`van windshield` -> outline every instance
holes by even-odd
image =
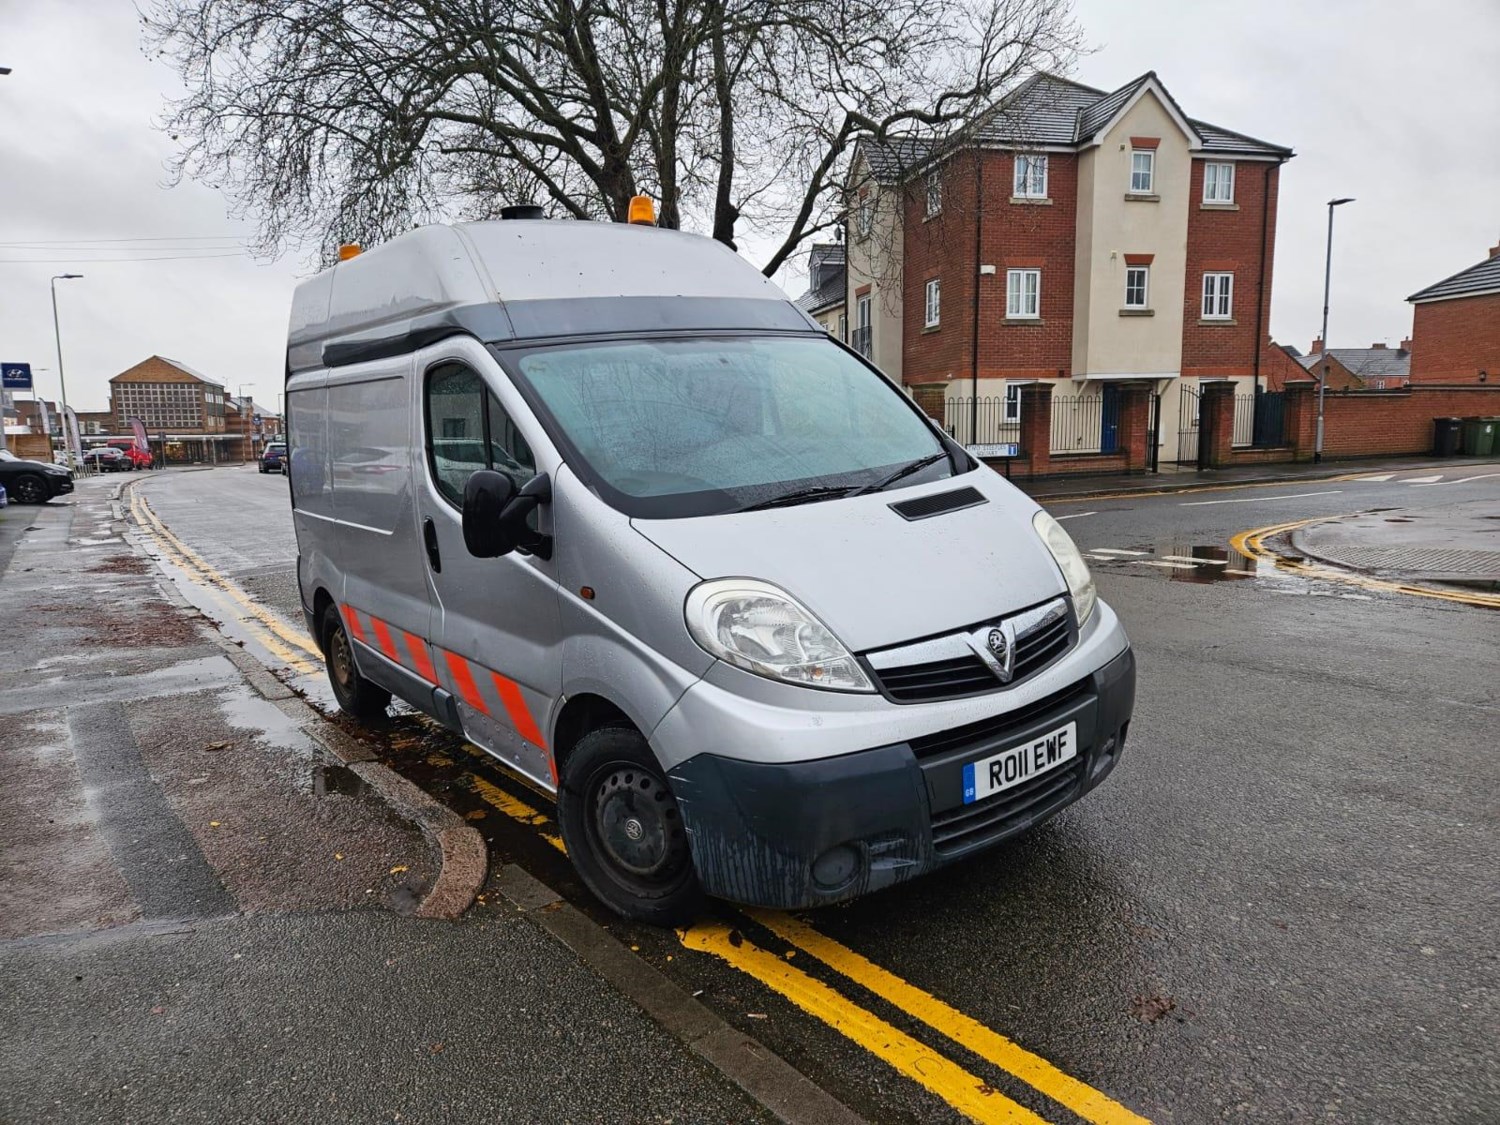
[[[955,469],[944,446],[914,407],[882,377],[826,338],[741,337],[644,340],[541,348],[501,355],[540,400],[570,461],[582,460],[581,472],[613,505],[631,515],[659,517],[698,515],[829,499],[871,487],[898,487],[952,475]]]

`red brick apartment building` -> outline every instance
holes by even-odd
[[[1439,383],[1500,382],[1500,244],[1490,248],[1486,259],[1413,294],[1408,300],[1415,305],[1410,377],[1413,383]]]
[[[855,159],[848,190],[847,311],[851,344],[903,385],[948,399],[948,427],[963,440],[1016,441],[1023,387],[1042,383],[1052,389],[1052,455],[1110,452],[1124,391],[1160,395],[1161,418],[1156,430],[1161,460],[1178,460],[1179,445],[1196,447],[1196,386],[1203,379],[1232,379],[1244,400],[1293,365],[1268,339],[1279,169],[1293,151],[1189,117],[1152,72],[1109,93],[1044,73],[1019,85],[959,140],[864,146]],[[978,397],[983,413],[966,401]]]

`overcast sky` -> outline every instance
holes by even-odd
[[[1109,89],[1153,68],[1189,115],[1295,149],[1299,155],[1283,169],[1271,325],[1277,340],[1307,350],[1320,322],[1326,200],[1346,195],[1358,198],[1337,215],[1330,336],[1333,347],[1399,341],[1411,328],[1407,294],[1482,259],[1500,236],[1500,75],[1493,56],[1500,39],[1500,1],[1452,0],[1419,8],[1407,0],[1263,0],[1252,4],[1194,0],[1077,0],[1077,13],[1096,51],[1080,61],[1073,77]],[[286,320],[292,287],[306,266],[298,255],[271,264],[234,254],[252,224],[231,220],[229,203],[206,185],[164,186],[172,143],[152,126],[176,80],[169,70],[142,57],[134,6],[126,0],[0,0],[0,65],[14,68],[0,87],[0,361],[31,361],[48,398],[59,391],[47,280],[55,273],[82,272],[85,279],[57,283],[70,401],[78,409],[103,409],[109,377],[153,353],[175,358],[273,405],[280,389]],[[104,243],[88,250],[60,250],[59,241],[147,238],[158,242]],[[202,260],[96,261],[188,254]],[[796,296],[804,279],[789,273],[778,279]]]

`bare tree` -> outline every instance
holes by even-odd
[[[661,224],[699,228],[732,245],[748,231],[776,245],[763,269],[771,274],[806,240],[839,220],[847,160],[859,141],[941,131],[971,118],[1026,69],[1066,63],[1080,40],[1066,0],[153,0],[143,19],[147,48],[176,65],[189,93],[170,107],[164,125],[182,147],[173,172],[218,186],[259,222],[262,250],[315,241],[326,256],[341,239],[379,240],[424,220],[489,217],[510,201],[543,201],[555,214],[622,220],[631,196],[642,191],[659,198]]]

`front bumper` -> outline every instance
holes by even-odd
[[[1103,667],[1025,708],[952,730],[841,756],[769,765],[704,752],[680,763],[669,773],[689,837],[700,880],[708,894],[738,902],[787,909],[812,907],[850,899],[906,880],[989,847],[1040,824],[1099,784],[1120,759],[1134,703],[1136,663],[1128,648]],[[1079,725],[1077,758],[1010,789],[965,806],[962,801],[962,767],[1072,721]]]

